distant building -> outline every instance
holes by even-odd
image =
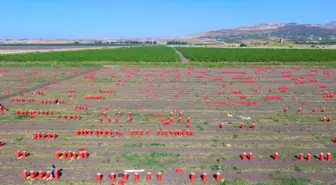
[[[283,44],[282,43],[284,42],[282,38],[280,38],[279,43]]]

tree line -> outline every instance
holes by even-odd
[[[114,44],[157,44],[157,42],[155,41],[142,41],[130,40],[126,40],[124,41],[115,42],[101,41],[96,41],[93,43],[101,45],[107,44],[105,45]],[[79,44],[79,42],[75,42],[75,44]]]
[[[186,45],[189,43],[185,41],[178,41],[174,40],[172,41],[167,41],[167,45]]]

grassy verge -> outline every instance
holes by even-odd
[[[336,62],[288,62],[284,63],[280,62],[192,62],[184,64],[177,62],[127,62],[95,61],[70,62],[50,61],[45,61],[23,62],[6,62],[2,61],[4,62],[0,62],[0,67],[10,66],[15,67],[51,67],[55,66],[74,67],[78,66],[87,67],[119,66],[128,67],[208,67],[212,68],[219,67],[247,67],[256,66],[265,67],[272,66],[281,67],[286,68],[284,67],[299,66],[304,68],[315,67],[336,67]]]
[[[180,158],[180,154],[173,153],[159,152],[152,152],[148,153],[138,154],[131,152],[125,152],[122,154],[122,158],[127,161],[131,161],[132,163],[132,168],[136,167],[141,168],[151,169],[159,171],[163,171],[162,172],[170,166],[178,163]]]

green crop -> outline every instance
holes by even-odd
[[[245,48],[202,48],[183,47],[177,48],[185,57],[190,59],[196,62],[266,62],[328,62],[336,62],[336,50],[332,49],[279,49]]]
[[[18,54],[4,55],[0,55],[0,61],[15,61],[19,62],[46,61],[69,62],[74,62],[97,61],[101,61],[132,62],[178,62],[178,57],[174,49],[169,47],[159,46],[154,46],[152,47],[136,47],[113,49],[96,49],[92,50],[70,51],[51,52],[35,53]]]

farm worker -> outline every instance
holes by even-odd
[[[51,170],[51,178],[54,178],[55,166],[56,165],[52,165],[50,172]]]
[[[56,98],[56,103],[58,107],[60,103],[59,98]]]

